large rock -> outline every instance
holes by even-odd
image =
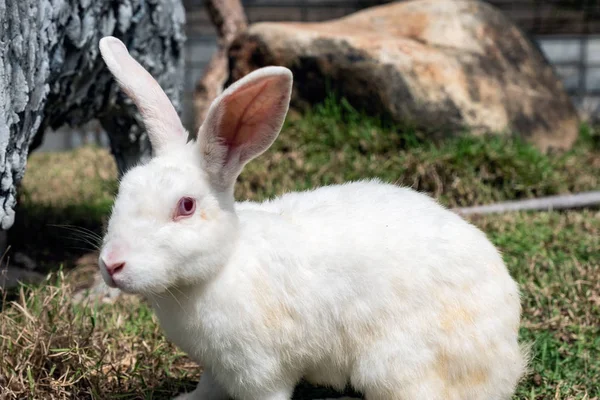
[[[526,38],[521,31],[496,9],[484,2],[463,0],[413,0],[371,8],[337,20],[320,23],[257,23],[236,40],[230,50],[230,83],[257,68],[271,64],[287,66],[294,72],[295,82],[293,101],[296,106],[324,100],[328,88],[335,90],[352,104],[369,112],[387,115],[400,124],[409,124],[442,135],[468,128],[474,134],[493,132],[502,134],[517,133],[542,149],[570,147],[577,137],[579,124],[576,111],[561,83],[539,49]]]
[[[100,56],[98,46],[99,38],[108,35],[117,36],[125,42],[132,53],[159,81],[178,109],[183,79],[184,10],[180,0],[7,0],[0,0],[0,230],[7,230],[13,223],[17,188],[23,176],[29,150],[40,144],[45,128],[57,128],[65,124],[76,126],[98,118],[110,136],[112,150],[121,172],[150,155],[151,149],[140,118],[133,104],[118,88]]]

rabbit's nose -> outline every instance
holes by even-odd
[[[107,263],[105,262],[106,269],[108,273],[111,277],[115,274],[122,270],[125,266],[125,262],[119,262]]]

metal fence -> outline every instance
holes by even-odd
[[[580,110],[587,115],[600,115],[600,0],[485,0],[500,9],[539,45],[563,81],[567,90]],[[250,23],[265,21],[309,21],[314,22],[338,18],[367,7],[388,3],[390,0],[242,0],[248,18]],[[204,8],[202,0],[184,0],[187,21],[186,26],[187,40],[183,120],[186,126],[193,126],[193,90],[216,47],[216,38],[215,31]],[[73,147],[82,142],[80,133],[64,129],[58,134],[69,135],[71,139],[55,139],[62,142],[72,142]],[[43,149],[56,148],[44,145]],[[47,135],[48,139],[52,140],[52,135]]]

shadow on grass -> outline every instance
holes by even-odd
[[[171,400],[177,395],[186,392],[192,392],[195,388],[198,381],[191,379],[185,379],[167,378],[155,386],[149,388],[143,392],[143,398],[149,400]],[[315,386],[303,381],[295,388],[293,400],[333,399],[344,397],[362,398],[362,395],[350,389],[340,392],[328,388]],[[117,399],[139,399],[139,393],[131,392],[115,393],[112,398]]]
[[[310,400],[314,399],[337,398],[346,396],[356,398],[362,398],[362,395],[350,389],[345,390],[343,393],[338,392],[328,388],[314,386],[303,381],[296,387],[293,398],[295,400]]]
[[[103,227],[110,208],[110,204],[88,205],[75,205],[62,207],[48,206],[36,204],[31,206],[27,203],[18,207],[14,224],[9,232],[8,243],[12,254],[18,252],[26,255],[36,262],[36,271],[44,274],[62,268],[67,271],[76,266],[79,259],[83,256],[95,251],[103,232]]]

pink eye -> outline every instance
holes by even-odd
[[[196,202],[194,198],[188,197],[184,197],[179,200],[176,208],[174,217],[175,221],[184,217],[188,217],[192,215],[196,208]]]

